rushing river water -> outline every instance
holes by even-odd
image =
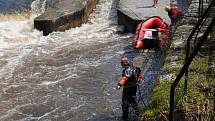
[[[126,34],[120,35],[116,33],[122,29],[117,25],[116,8],[116,0],[100,0],[95,10],[92,14],[88,23],[82,25],[81,27],[73,28],[64,32],[54,32],[47,36],[43,36],[41,32],[33,29],[33,21],[34,17],[38,16],[38,12],[44,11],[44,2],[39,0],[35,0],[31,6],[33,10],[19,14],[8,14],[0,16],[0,120],[3,121],[65,121],[112,121],[117,119],[121,114],[121,92],[114,89],[117,83],[117,79],[121,73],[119,61],[122,55],[126,54],[132,59],[137,55],[134,50],[129,48],[129,42],[131,38],[131,34]],[[151,87],[156,74],[160,67],[159,54],[153,53],[147,53],[144,55],[139,55],[139,57],[143,56],[148,58],[138,58],[145,61],[142,66],[144,80],[142,83],[143,91],[147,92]]]

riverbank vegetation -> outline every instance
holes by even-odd
[[[208,40],[202,47],[199,53],[197,54],[192,63],[189,67],[187,81],[188,79],[188,84],[186,89],[185,82],[185,75],[181,80],[175,91],[175,121],[182,121],[184,120],[189,121],[197,120],[195,121],[210,121],[214,119],[214,84],[215,86],[214,77],[214,56],[215,58],[214,51],[214,47],[213,43],[215,38],[214,33],[211,33]],[[185,61],[186,51],[186,41],[189,35],[196,23],[196,20],[186,19],[182,19],[176,24],[178,25],[176,31],[173,32],[172,39],[171,49],[167,49],[165,52],[165,56],[166,56],[164,65],[162,69],[163,73],[161,73],[158,81],[155,85],[153,90],[147,102],[148,105],[145,108],[141,116],[142,121],[168,120],[169,109],[170,93],[170,89],[171,85],[179,72]],[[211,18],[209,17],[206,23],[210,23]],[[201,31],[199,35],[202,35]],[[199,36],[196,40],[198,41]],[[194,47],[194,42],[192,46]]]

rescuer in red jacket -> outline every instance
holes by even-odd
[[[179,10],[179,9],[175,7],[171,7],[167,5],[167,6],[164,7],[164,10],[168,12],[168,16],[169,16],[171,20],[171,24],[174,24],[177,18],[181,15],[182,15],[182,10]]]
[[[122,75],[117,86],[117,90],[118,90],[122,87],[123,87],[122,102],[122,109],[123,117],[122,115],[123,120],[128,120],[128,110],[130,104],[134,110],[137,116],[138,114],[139,116],[139,111],[137,103],[135,100],[137,89],[138,81],[142,80],[141,79],[141,72],[140,68],[136,67],[133,66],[132,63],[130,63],[127,57],[123,57],[121,60],[121,65],[123,69],[122,74]]]

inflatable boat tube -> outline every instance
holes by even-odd
[[[136,30],[135,35],[132,41],[133,41],[133,48],[139,49],[144,48],[150,48],[154,47],[156,42],[155,42],[158,38],[158,32],[160,32],[164,34],[168,34],[168,30],[169,26],[167,22],[165,22],[165,20],[158,16],[154,16],[147,19],[139,24]],[[162,35],[162,37],[166,37],[164,36]]]

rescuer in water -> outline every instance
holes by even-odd
[[[122,102],[122,115],[123,120],[128,120],[128,114],[129,104],[133,108],[137,116],[139,116],[139,111],[137,103],[135,100],[137,89],[138,81],[142,80],[141,79],[141,72],[140,68],[133,66],[134,65],[130,62],[129,61],[127,57],[123,57],[121,60],[121,65],[123,69],[122,71],[122,75],[116,88],[118,90],[122,87],[123,87]]]
[[[167,36],[169,33],[169,24],[162,18],[158,16],[153,16],[138,24],[135,34],[135,35],[132,41],[133,41],[133,48],[138,49],[144,49],[155,48],[162,47],[163,43],[159,42],[159,38],[163,38],[161,39],[166,40]],[[158,32],[160,32],[160,36],[159,37]]]
[[[182,15],[182,10],[179,9],[175,7],[171,7],[167,5],[164,7],[164,9],[167,13],[168,11],[168,15],[171,20],[171,24],[174,25],[175,22],[180,15]]]

